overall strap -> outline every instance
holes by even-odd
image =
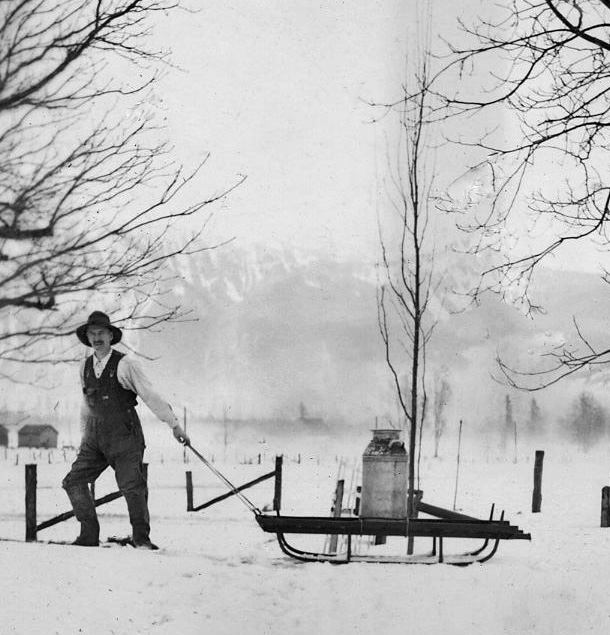
[[[113,349],[110,358],[107,363],[102,374],[102,376],[107,373],[110,378],[115,377],[117,373],[118,365],[120,361],[125,355]]]
[[[84,381],[85,387],[91,379],[96,380],[93,368],[93,361],[94,355],[92,354],[86,358],[84,368]]]

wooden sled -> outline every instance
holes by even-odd
[[[386,518],[291,516],[282,516],[278,510],[276,515],[256,514],[256,521],[265,532],[275,533],[281,550],[286,554],[300,561],[345,564],[351,562],[364,562],[418,564],[432,564],[441,563],[464,566],[477,562],[482,563],[488,561],[497,551],[500,540],[531,539],[530,535],[523,532],[520,528],[505,521],[503,512],[498,520],[493,519],[493,506],[488,520],[482,520],[426,504],[420,501],[417,510],[438,517],[429,519],[421,518],[402,519]],[[353,552],[353,536],[375,536],[432,537],[432,551],[423,555],[397,555],[357,554]],[[306,534],[343,535],[347,537],[347,548],[345,553],[329,553],[304,551],[293,546],[286,539],[286,534]],[[449,555],[444,553],[444,542],[445,538],[476,539],[483,541],[478,548],[465,553]]]
[[[198,452],[190,446],[192,451],[230,488],[231,492],[196,508],[192,505],[192,482],[189,490],[187,477],[188,511],[196,511],[236,494],[254,514],[257,522],[263,531],[275,534],[282,552],[296,559],[308,562],[329,562],[339,564],[358,562],[421,564],[445,563],[460,566],[487,561],[496,553],[500,540],[531,539],[530,535],[504,520],[504,511],[498,520],[493,519],[494,509],[492,505],[489,520],[483,520],[424,503],[418,491],[417,511],[433,517],[429,519],[421,518],[368,518],[355,515],[345,517],[281,516],[282,456],[276,457],[276,470],[238,488],[233,485]],[[418,555],[393,556],[374,554],[358,554],[353,551],[353,536],[374,536],[427,537],[432,538],[432,550],[429,554]],[[345,553],[304,551],[293,546],[286,540],[286,534],[315,534],[347,537],[347,548]],[[244,496],[242,490],[271,477],[275,478],[273,505],[274,514],[263,513]],[[476,549],[457,555],[444,554],[444,542],[445,538],[476,539],[483,541]]]

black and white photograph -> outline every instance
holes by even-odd
[[[0,635],[459,635],[606,635],[610,624],[610,226],[610,0],[225,0],[0,0]]]

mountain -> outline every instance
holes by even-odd
[[[338,258],[328,252],[231,245],[176,260],[172,268],[173,280],[163,301],[169,305],[180,304],[185,317],[180,321],[164,324],[151,331],[125,331],[125,344],[148,358],[142,362],[153,382],[180,413],[185,406],[192,416],[274,421],[292,431],[302,403],[311,419],[322,418],[326,426],[339,422],[364,428],[398,423],[396,397],[377,323],[375,267],[366,260]],[[531,292],[544,311],[531,320],[491,295],[461,313],[439,309],[441,297],[430,304],[439,319],[426,353],[431,399],[435,374],[443,372],[452,384],[452,397],[446,415],[452,422],[466,417],[482,425],[502,419],[505,395],[511,394],[516,412],[526,413],[532,395],[513,390],[495,380],[501,379],[495,359],[498,354],[515,367],[531,371],[550,361],[547,355],[566,343],[576,343],[574,317],[593,346],[602,347],[610,342],[610,289],[594,274],[539,269]],[[561,418],[578,391],[591,390],[605,399],[610,372],[601,368],[595,373],[582,373],[535,397],[554,419]],[[51,374],[60,387],[45,392],[36,409],[70,418],[72,428],[77,429],[79,395],[75,368],[54,367]],[[28,386],[7,385],[0,405],[12,409],[31,409],[37,402]],[[473,276],[467,266],[452,269],[455,278]]]
[[[221,416],[224,411],[233,417],[265,417],[295,420],[302,402],[314,416],[373,424],[376,416],[397,420],[396,402],[377,323],[375,268],[358,260],[340,260],[327,253],[302,253],[287,249],[229,246],[190,257],[185,265],[175,267],[175,279],[166,301],[181,303],[188,320],[164,326],[160,333],[143,332],[135,346],[158,360],[148,364],[169,389],[169,396],[200,413]],[[606,316],[610,315],[610,297],[607,286],[594,274],[561,272],[541,269],[531,291],[546,311],[531,320],[493,296],[486,296],[478,305],[460,313],[442,312],[428,350],[428,370],[431,376],[444,367],[454,385],[453,407],[456,417],[467,415],[481,418],[500,408],[508,388],[491,379],[499,375],[495,359],[498,353],[520,368],[539,367],[541,356],[574,335],[573,314],[581,318],[594,342],[603,342],[608,332]],[[574,379],[571,389],[563,388],[561,393],[567,395],[582,387],[583,379]],[[514,399],[525,402],[529,397],[519,392]]]
[[[271,250],[260,247],[245,249],[227,247],[191,257],[184,269],[176,268],[176,278],[166,301],[179,302],[188,315],[187,321],[165,326],[162,334],[142,333],[138,347],[162,361],[164,373],[171,367],[171,379],[179,399],[204,412],[218,415],[227,407],[233,416],[279,416],[296,418],[300,401],[304,403],[312,414],[320,416],[345,416],[364,411],[374,417],[373,405],[377,402],[376,385],[383,368],[383,357],[376,325],[375,287],[370,272],[359,262],[339,262],[325,254],[301,254],[287,250]]]

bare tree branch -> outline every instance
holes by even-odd
[[[70,337],[90,298],[103,299],[118,310],[114,318],[128,328],[149,328],[183,315],[180,308],[160,302],[172,274],[165,266],[169,260],[218,246],[204,242],[204,234],[211,217],[210,206],[229,195],[245,178],[240,176],[226,188],[202,198],[188,192],[200,180],[208,155],[190,172],[176,165],[152,113],[146,108],[160,65],[166,63],[166,52],[150,48],[151,15],[179,7],[171,0],[4,0],[0,5],[0,361],[16,363],[51,363],[74,358]],[[115,75],[108,66],[118,60],[139,68],[145,62],[148,70],[133,84]],[[56,337],[66,345],[47,346]]]
[[[442,208],[459,216],[459,226],[472,237],[469,252],[485,262],[480,279],[470,291],[473,300],[489,290],[533,316],[540,308],[530,293],[535,273],[551,256],[563,254],[567,245],[610,247],[608,232],[610,197],[610,176],[606,167],[610,164],[610,3],[606,0],[512,0],[492,7],[468,21],[460,20],[461,35],[448,42],[448,55],[436,58],[440,67],[430,80],[428,89],[435,98],[434,106],[425,117],[459,133],[447,133],[447,139],[470,150],[475,158],[473,173],[488,165],[492,173],[483,196],[471,204],[448,193]],[[537,386],[550,385],[591,366],[597,360],[608,361],[606,348],[591,348],[582,332],[576,327],[578,345],[574,349],[562,348],[544,359],[551,363],[541,372],[521,372],[504,363],[499,363],[504,379],[512,385],[524,387],[529,379]],[[384,106],[401,110],[408,101],[414,108],[422,89],[418,87]]]
[[[414,491],[419,479],[419,469],[416,476],[415,463],[421,451],[421,436],[428,400],[426,385],[426,347],[433,333],[436,316],[430,304],[433,294],[442,295],[439,272],[435,270],[434,248],[431,242],[430,214],[432,209],[431,184],[433,179],[426,161],[431,147],[428,131],[429,115],[432,109],[427,51],[421,48],[403,89],[413,99],[405,99],[397,110],[401,140],[394,162],[390,166],[388,201],[391,215],[378,220],[380,259],[378,267],[380,277],[377,299],[379,329],[385,350],[386,361],[401,410],[409,427],[409,499],[408,514],[414,514]],[[418,89],[410,93],[407,86],[413,82]]]

